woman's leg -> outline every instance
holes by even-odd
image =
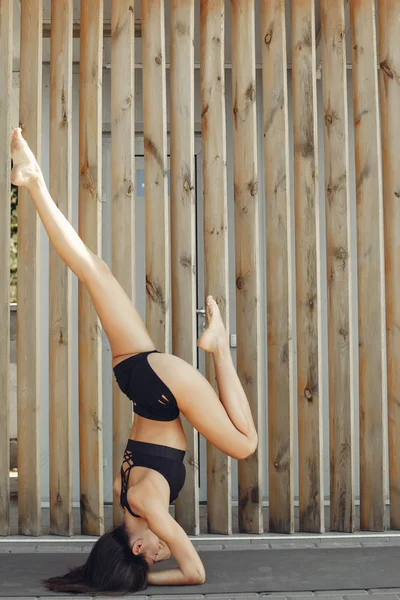
[[[11,147],[14,166],[11,177],[14,184],[28,189],[51,242],[58,254],[81,281],[86,285],[102,325],[110,343],[114,364],[119,363],[118,357],[151,350],[155,348],[143,322],[128,296],[109,270],[106,264],[86,246],[72,226],[56,205],[51,197],[36,159],[23,138],[20,129],[15,129],[12,136]]]
[[[206,379],[195,369],[184,361],[174,356],[162,355],[149,355],[149,363],[174,394],[180,409],[184,415],[199,432],[214,445],[230,456],[241,459],[253,453],[257,447],[258,439],[248,401],[233,364],[226,332],[217,304],[212,297],[208,297],[206,302],[209,324],[198,343],[199,347],[213,354],[220,399]]]

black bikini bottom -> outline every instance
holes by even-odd
[[[114,367],[114,373],[118,384],[121,390],[133,403],[133,411],[140,416],[151,420],[160,421],[173,421],[179,417],[179,410],[176,399],[171,391],[155,372],[150,365],[148,361],[148,356],[158,351],[152,351],[150,352],[143,352],[132,356],[125,359]]]

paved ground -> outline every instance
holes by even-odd
[[[228,600],[253,600],[262,598],[265,600],[399,600],[399,589],[380,591],[377,594],[373,591],[366,591],[356,592],[343,590],[339,591],[335,594],[331,593],[306,594],[286,596],[282,594],[275,595],[251,593],[239,594],[194,594],[173,596],[169,595],[154,595],[150,596],[137,594],[139,595],[124,596],[124,600]],[[78,596],[59,595],[57,596],[46,596],[45,600],[77,600]],[[41,597],[33,596],[23,596],[19,597],[10,597],[10,600],[40,600]],[[110,600],[110,596],[96,596],[94,600]],[[90,598],[88,595],[83,598]]]
[[[206,535],[207,523],[206,507],[200,506],[200,527],[202,535],[192,540],[199,551],[226,551],[249,552],[257,549],[266,553],[270,550],[302,550],[310,557],[309,550],[335,548],[375,548],[378,553],[380,548],[400,547],[400,532],[388,532],[380,534],[370,534],[366,533],[345,535],[328,533],[320,535],[297,534],[289,536],[272,535],[267,533],[261,536],[250,536],[238,534],[238,521],[237,508],[233,508],[232,515],[234,536],[228,537]],[[278,593],[260,593],[250,592],[234,594],[202,593],[201,586],[189,593],[182,588],[176,595],[147,592],[140,595],[124,596],[128,599],[145,600],[217,600],[224,599],[241,600],[261,598],[272,600],[331,600],[369,600],[369,595],[374,600],[400,600],[400,579],[395,588],[377,589],[372,585],[368,589],[360,584],[359,589],[345,590],[339,580],[336,590],[305,590],[298,592],[289,589]],[[75,537],[67,539],[63,538],[46,537],[49,532],[49,509],[42,509],[42,538],[29,538],[16,536],[18,530],[16,497],[13,493],[11,513],[11,530],[14,537],[0,538],[0,567],[2,562],[1,553],[12,554],[23,553],[29,561],[29,553],[84,553],[90,551],[93,540],[87,537],[80,537],[79,509],[74,509],[74,527]],[[62,599],[69,600],[76,600],[77,596],[60,595],[56,596],[46,596],[30,595],[28,590],[25,596],[17,596],[14,591],[14,596],[3,594],[3,598],[31,600],[42,598],[48,600]],[[112,506],[105,506],[105,525],[107,530],[112,525]],[[264,527],[268,531],[268,509],[263,509]],[[329,525],[329,508],[325,507],[325,522]],[[356,527],[359,527],[359,508],[356,507]],[[295,507],[296,531],[298,530],[298,509]],[[99,600],[107,597],[97,596]],[[400,576],[400,563],[398,571]]]
[[[398,556],[400,552],[400,533],[388,532],[384,534],[363,534],[350,536],[329,534],[318,536],[303,534],[292,536],[275,536],[267,534],[261,538],[257,536],[238,536],[228,539],[215,536],[204,536],[193,540],[199,551],[210,556],[217,552],[223,563],[235,554],[235,559],[227,562],[237,563],[237,558],[245,562],[251,553],[262,553],[265,565],[278,564],[277,556],[290,574],[295,570],[301,575],[298,557],[318,569],[315,557],[319,557],[327,568],[327,583],[330,575],[329,562],[338,570],[338,563],[327,561],[323,556],[327,550],[336,550],[336,556],[343,560],[343,555],[350,551],[359,560],[367,548],[370,557],[376,556],[381,562],[376,562],[376,571],[366,564],[366,577],[370,582],[368,586],[360,584],[357,589],[343,589],[343,578],[338,576],[337,589],[326,589],[293,591],[289,576],[287,587],[283,591],[268,593],[263,592],[225,593],[213,593],[207,588],[207,593],[202,593],[202,588],[179,589],[179,593],[168,594],[158,593],[156,589],[150,589],[145,593],[124,597],[130,599],[145,600],[220,600],[224,599],[243,600],[261,598],[272,600],[312,600],[368,600],[368,595],[373,600],[400,600],[400,560]],[[0,540],[0,553],[14,556],[23,554],[25,559],[29,562],[29,555],[34,554],[38,560],[39,554],[76,553],[84,554],[90,549],[92,542],[87,538],[55,539],[54,537],[41,539],[14,537]],[[77,596],[40,596],[32,589],[33,595],[26,589],[23,596],[1,594],[3,598],[31,600],[41,598],[48,600],[60,599],[71,600]],[[381,567],[388,568],[389,579],[396,581],[396,588],[389,588],[382,584]],[[6,562],[5,557],[0,557],[0,565]],[[388,557],[392,559],[392,564],[388,565]],[[229,575],[229,565],[224,567]],[[382,555],[386,556],[382,566]],[[375,587],[374,580],[380,582]],[[298,558],[293,563],[292,557]],[[97,596],[98,600],[106,597]],[[232,567],[237,570],[237,565]],[[397,584],[397,573],[399,580]]]

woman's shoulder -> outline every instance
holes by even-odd
[[[169,504],[170,489],[167,481],[161,474],[154,470],[143,467],[136,467],[136,469],[143,471],[138,479],[133,481],[127,491],[127,499],[133,511],[143,517],[151,513],[156,509],[158,510],[162,509],[168,512]]]

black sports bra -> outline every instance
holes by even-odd
[[[131,469],[137,466],[145,467],[156,471],[165,477],[170,487],[170,503],[174,502],[178,496],[184,484],[186,472],[183,462],[185,454],[185,451],[166,446],[128,439],[121,468],[121,490],[120,501],[121,507],[126,508],[131,515],[135,517],[141,517],[132,511],[127,499],[127,494]]]

